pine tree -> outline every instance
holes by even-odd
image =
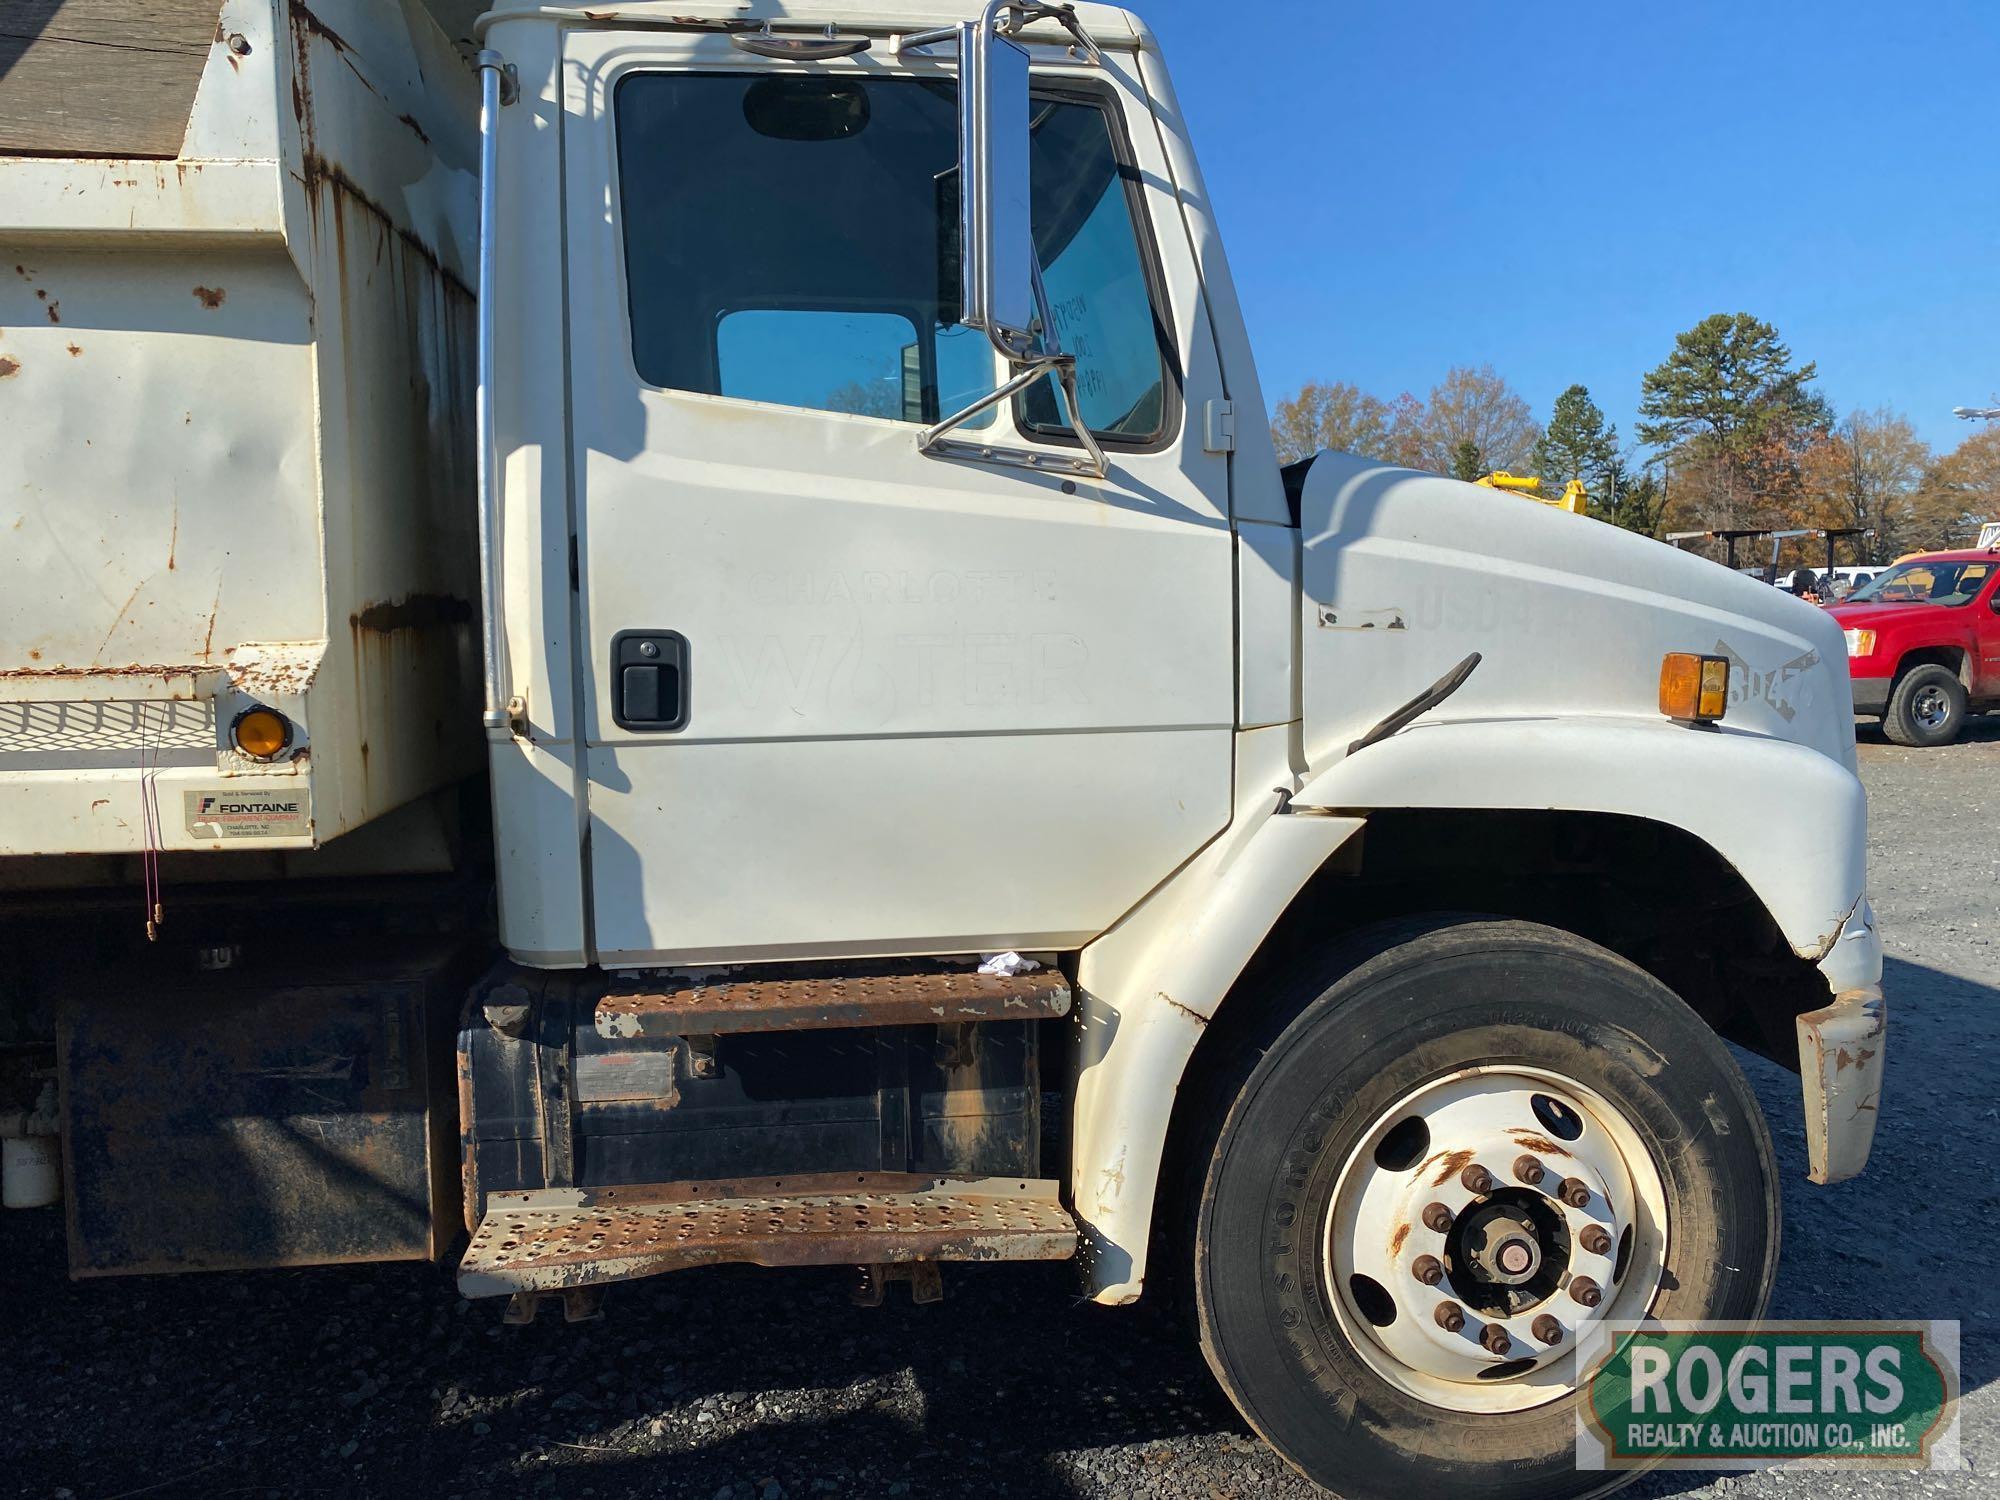
[[[1573,384],[1557,398],[1548,427],[1534,449],[1532,461],[1535,471],[1551,490],[1559,489],[1572,479],[1581,480],[1595,501],[1602,504],[1609,500],[1609,481],[1619,464],[1617,435],[1583,384]]]
[[[1790,350],[1772,326],[1747,313],[1715,314],[1677,336],[1674,353],[1643,378],[1639,435],[1647,445],[1675,447],[1693,440],[1708,440],[1738,458],[1767,438],[1772,427],[1825,426],[1830,416],[1823,399],[1803,389],[1817,374],[1813,362],[1794,369]]]

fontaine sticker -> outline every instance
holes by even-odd
[[[190,837],[203,841],[311,836],[310,791],[301,778],[297,789],[226,789],[183,792],[185,824]]]
[[[1591,1470],[1644,1468],[1749,1469],[1796,1462],[1823,1468],[1962,1469],[1958,1428],[1958,1322],[1937,1320],[1901,1322],[1606,1322],[1596,1325],[1578,1347],[1579,1367],[1585,1371],[1585,1398],[1577,1407],[1578,1468]]]

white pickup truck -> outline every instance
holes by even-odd
[[[1756,1317],[1779,1262],[1772,1140],[1726,1039],[1798,1069],[1812,1179],[1861,1171],[1877,1114],[1885,1025],[1842,636],[1824,612],[1692,556],[1522,499],[1330,452],[1281,470],[1211,201],[1154,37],[1121,9],[941,0],[611,0],[596,10],[512,0],[448,36],[415,0],[170,0],[139,23],[73,0],[0,79],[0,929],[0,1086],[27,1096],[57,1074],[71,1264],[76,1275],[460,1255],[462,1290],[581,1313],[603,1283],[715,1261],[847,1265],[934,1295],[941,1261],[1073,1257],[1087,1297],[1117,1305],[1160,1283],[1190,1296],[1214,1374],[1259,1432],[1304,1472],[1351,1495],[1583,1493],[1570,1451],[1579,1340],[1598,1319]]]

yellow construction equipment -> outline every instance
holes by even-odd
[[[1542,493],[1543,480],[1538,477],[1513,475],[1505,471],[1495,471],[1473,481],[1478,485],[1520,495],[1546,505],[1576,514],[1586,514],[1587,494],[1579,479],[1572,478],[1557,495]]]

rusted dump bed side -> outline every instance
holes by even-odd
[[[141,8],[74,0],[32,11],[35,34],[0,41],[0,535],[8,538],[7,588],[0,592],[0,856],[308,850],[474,772],[478,764],[471,428],[477,88],[468,67],[419,6],[387,0],[166,0]],[[256,703],[290,720],[291,742],[270,762],[235,753],[229,727]],[[394,869],[436,865],[439,840],[419,835],[385,857]]]

